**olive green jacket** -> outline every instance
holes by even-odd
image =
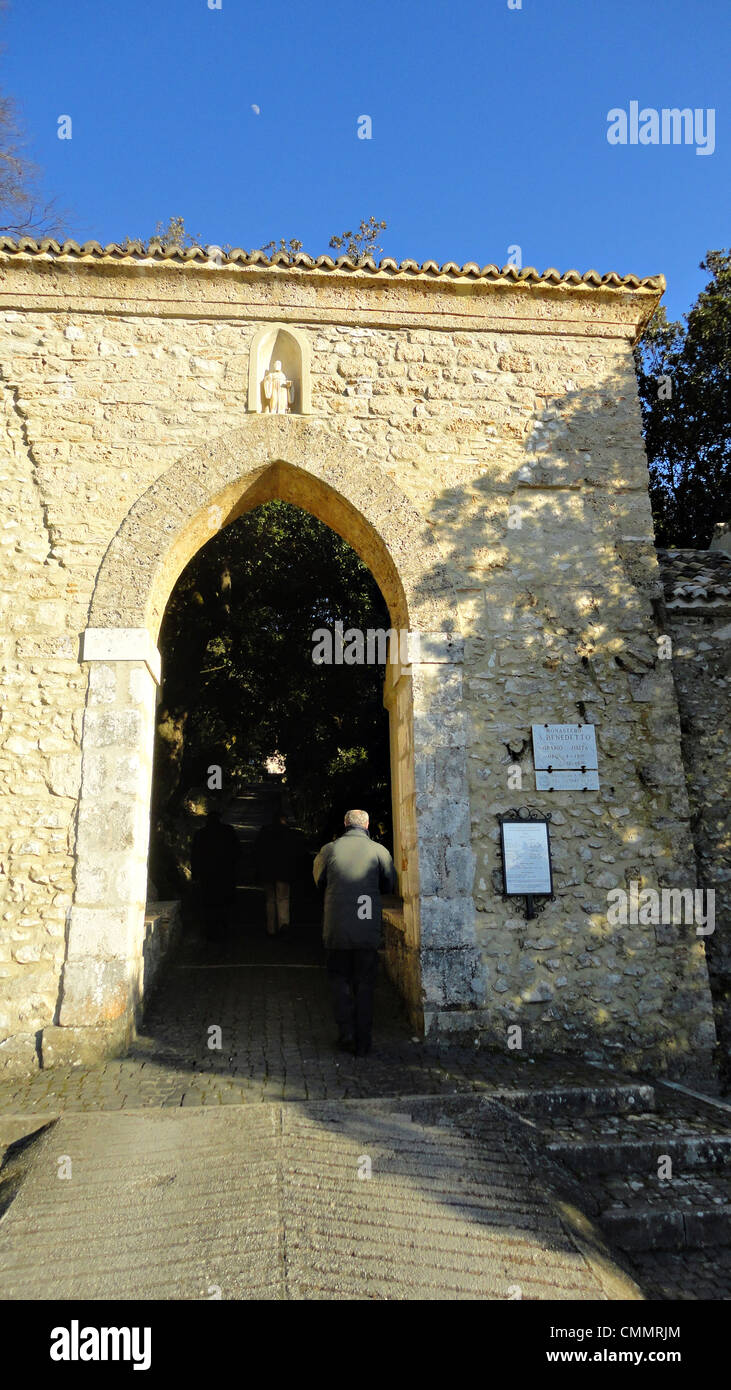
[[[382,925],[381,894],[394,892],[396,876],[392,857],[385,848],[371,839],[367,831],[351,826],[340,838],[325,845],[316,857],[313,868],[315,882],[324,894],[323,942],[328,949],[349,949],[378,948],[381,943]]]

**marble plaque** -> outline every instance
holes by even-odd
[[[532,731],[535,770],[559,769],[566,770],[586,768],[597,769],[598,765],[594,725],[588,724],[532,724]]]
[[[599,790],[598,772],[590,769],[583,773],[579,770],[557,770],[552,772],[536,770],[536,790]]]

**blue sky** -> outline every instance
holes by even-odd
[[[321,10],[286,0],[221,0],[134,0],[13,0],[3,23],[2,85],[19,103],[33,156],[44,172],[44,188],[67,212],[68,233],[79,240],[151,235],[157,222],[178,214],[202,241],[256,247],[275,237],[297,237],[315,254],[328,250],[329,238],[372,214],[387,221],[383,251],[393,257],[507,263],[509,246],[520,246],[523,265],[667,275],[670,317],[684,313],[707,278],[696,266],[707,249],[731,243],[729,125],[731,10],[727,0],[615,0],[613,4],[524,0],[520,9],[510,9],[506,0],[483,0],[475,6],[396,0]],[[609,145],[606,114],[634,100],[645,106],[715,109],[715,152],[698,156],[694,145]],[[372,140],[358,139],[357,120],[364,113],[372,119]],[[57,138],[60,115],[72,116],[72,139]]]

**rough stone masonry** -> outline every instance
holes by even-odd
[[[694,887],[696,880],[671,662],[658,659],[660,592],[631,349],[664,289],[662,279],[382,261],[379,267],[319,258],[66,244],[0,241],[0,366],[4,416],[2,608],[0,1058],[14,1071],[117,1053],[128,1044],[161,949],[145,906],[152,745],[160,663],[156,640],[167,600],[184,565],[221,527],[273,496],[305,507],[345,537],[370,567],[388,603],[394,627],[420,634],[408,661],[387,670],[396,851],[404,909],[389,918],[388,960],[416,1027],[432,1037],[472,1034],[502,1049],[520,1026],[524,1048],[601,1055],[633,1067],[709,1076],[715,1039],[704,944],[691,924],[613,927],[607,921],[607,892],[623,885]],[[520,805],[551,813],[555,898],[534,921],[501,895],[498,814]],[[530,746],[531,723],[594,723],[599,753],[599,791],[536,791]],[[291,414],[264,414],[259,379],[277,358],[294,384]]]

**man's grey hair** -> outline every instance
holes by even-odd
[[[350,810],[345,814],[344,821],[346,827],[353,827],[357,828],[368,829],[369,823],[369,818],[368,813],[362,810]]]

